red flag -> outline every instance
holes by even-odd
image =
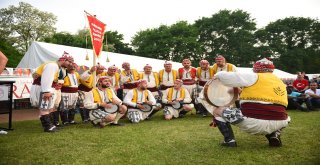
[[[107,25],[100,21],[95,17],[86,13],[87,15],[88,20],[90,29],[90,33],[92,42],[93,48],[94,51],[96,56],[99,57],[101,50],[104,36],[105,26]]]

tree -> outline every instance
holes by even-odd
[[[273,52],[272,56],[278,68],[294,73],[297,71],[318,72],[319,60],[320,40],[320,25],[318,20],[309,18],[297,17],[288,17],[290,18],[280,19],[274,22],[270,23],[264,28],[259,30],[255,33],[256,39],[258,44],[268,48],[269,46],[269,50]]]
[[[256,25],[254,21],[247,12],[240,10],[232,11],[226,10],[222,10],[208,18],[204,17],[196,21],[195,24],[199,31],[199,41],[202,46],[204,50],[204,57],[213,62],[215,55],[220,54],[224,55],[227,59],[238,66],[250,66],[256,54],[253,52],[257,52],[253,46],[254,44],[254,32],[256,29]]]
[[[89,49],[92,49],[92,45],[89,30],[87,29],[82,29],[77,32],[77,34],[73,35],[67,32],[61,32],[53,34],[54,35],[45,39],[45,42],[53,43],[63,45],[69,46],[78,47]],[[129,44],[123,43],[123,35],[118,33],[117,31],[107,31],[109,32],[105,32],[105,38],[107,35],[107,47],[104,43],[103,46],[103,51],[107,51],[126,54],[132,54],[136,53],[129,47]]]
[[[11,43],[5,42],[7,41],[0,36],[0,51],[2,51],[7,57],[9,59],[6,65],[6,67],[11,67],[15,68],[19,63],[21,59],[23,56],[23,54],[19,53],[12,45]]]
[[[197,30],[194,26],[189,24],[185,21],[181,21],[170,26],[162,25],[158,28],[152,29],[148,29],[144,31],[139,32],[133,37],[132,44],[136,50],[137,55],[145,57],[155,58],[166,60],[171,60],[181,62],[185,58],[189,58],[193,60],[193,64],[198,64],[201,57],[201,52],[200,45],[197,41],[197,37],[198,35]]]
[[[41,11],[35,8],[29,4],[24,2],[19,2],[18,8],[12,5],[7,8],[0,9],[0,35],[10,43],[15,43],[14,46],[18,48],[19,51],[24,52],[27,50],[32,41],[40,41],[49,36],[53,34],[56,30],[54,26],[57,20],[56,16],[51,13]]]

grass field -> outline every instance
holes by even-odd
[[[238,145],[238,148],[226,148],[218,145],[222,141],[222,136],[217,128],[212,128],[207,125],[211,122],[211,117],[204,118],[189,114],[183,118],[170,121],[165,121],[159,113],[150,120],[142,122],[138,124],[132,124],[125,120],[121,121],[127,124],[123,127],[112,127],[108,126],[102,129],[97,128],[93,128],[91,124],[80,124],[64,127],[59,133],[44,133],[40,125],[40,120],[31,121],[13,122],[14,131],[10,131],[7,135],[0,135],[0,164],[12,165],[19,164],[135,164],[286,164],[291,165],[293,164],[304,165],[320,164],[320,111],[307,113],[293,110],[288,112],[292,119],[289,127],[283,130],[281,138],[283,143],[282,148],[270,148],[265,137],[261,136],[252,135],[239,131],[238,127],[233,127]],[[7,126],[2,123],[0,126]]]

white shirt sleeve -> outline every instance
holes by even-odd
[[[123,101],[124,104],[134,107],[136,106],[136,103],[132,102],[133,94],[133,90],[130,90],[126,95]]]
[[[44,92],[48,92],[53,93],[52,82],[53,84],[55,74],[59,71],[59,68],[57,64],[55,63],[49,63],[45,65],[43,69],[43,72],[41,76],[41,91]]]
[[[258,77],[259,76],[255,73],[250,73],[236,72],[232,72],[220,71],[222,72],[218,72],[215,76],[217,78],[225,85],[231,87],[247,87],[252,85],[257,81]]]
[[[163,92],[162,101],[163,103],[167,104],[168,102],[168,98],[167,100],[168,94],[168,92],[170,88],[167,88],[165,92]]]
[[[90,71],[88,70],[84,72],[81,74],[81,79],[85,81],[89,79],[91,75],[92,74],[87,73]]]
[[[154,106],[156,103],[156,101],[152,93],[148,90],[148,101],[151,101]]]
[[[185,90],[185,97],[183,101],[185,103],[190,103],[192,100],[189,93],[187,89],[183,89]]]

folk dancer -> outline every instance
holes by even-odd
[[[133,123],[138,123],[148,118],[148,117],[152,112],[156,106],[156,101],[154,97],[151,92],[147,89],[147,81],[145,80],[139,80],[138,83],[138,87],[130,90],[125,97],[123,102],[128,106],[128,111],[127,116],[129,120]],[[147,105],[147,107],[145,106],[143,105]]]
[[[144,72],[143,72],[138,75],[140,76],[140,80],[146,80],[147,82],[147,89],[152,93],[155,98],[157,103],[161,104],[161,100],[159,92],[159,77],[157,72],[153,72],[152,70],[152,66],[148,64],[144,66]],[[161,109],[158,107],[156,108],[154,108],[151,114],[150,113],[147,119],[149,119],[151,117]]]
[[[69,66],[69,65],[73,63],[73,57],[69,56],[67,52],[63,52],[65,53],[55,62],[47,62],[38,67],[33,76],[34,80],[30,95],[31,96],[30,101],[31,101],[31,105],[39,107],[40,120],[45,132],[56,132],[58,128],[54,125],[53,120],[59,114],[55,112],[59,105],[61,98],[61,92],[60,90],[64,81],[63,80],[66,74],[65,68]]]
[[[162,93],[163,94],[166,90],[167,89],[173,87],[174,83],[174,82],[177,78],[178,75],[176,70],[172,69],[172,63],[168,61],[165,61],[164,65],[164,69],[160,70],[159,73],[159,84],[160,84],[159,88]]]
[[[253,69],[254,73],[249,73],[227,72],[223,71],[218,73],[214,76],[215,79],[219,79],[224,85],[232,87],[244,87],[240,95],[240,109],[238,108],[231,109],[226,107],[220,107],[214,110],[214,122],[218,127],[221,133],[224,137],[223,146],[233,147],[237,146],[231,125],[232,124],[239,127],[241,130],[251,134],[260,134],[265,135],[269,142],[269,146],[276,147],[283,146],[280,137],[280,130],[287,126],[290,120],[286,111],[287,101],[286,85],[277,77],[272,73],[275,67],[271,61],[265,58],[254,63]]]
[[[183,85],[182,86],[186,89],[187,89],[194,103],[196,101],[194,95],[195,94],[194,91],[196,88],[196,82],[197,80],[196,75],[197,69],[191,66],[191,61],[188,59],[184,59],[182,62],[183,67],[178,69],[178,77],[183,81]]]
[[[111,85],[111,81],[108,77],[104,76],[100,76],[98,80],[97,88],[93,88],[90,92],[86,92],[85,95],[84,106],[85,108],[90,110],[89,114],[90,118],[91,121],[94,126],[100,126],[100,129],[104,127],[108,124],[112,125],[116,125],[120,126],[125,125],[118,122],[121,117],[125,114],[127,110],[126,106],[122,104],[122,101],[118,98],[114,92],[110,87]]]
[[[207,81],[209,81],[213,76],[213,69],[209,66],[209,62],[206,60],[201,60],[199,63],[200,67],[197,68],[197,87],[196,87],[194,92],[196,93],[195,108],[197,112],[197,114],[202,114],[203,117],[207,116],[207,111],[203,105],[199,102],[198,98],[200,93],[204,87]]]
[[[191,102],[192,100],[188,91],[188,90],[183,87],[182,86],[183,81],[179,79],[176,79],[174,83],[174,87],[168,88],[164,93],[162,98],[162,102],[165,104],[164,111],[164,116],[166,120],[170,120],[174,117],[175,118],[182,117],[188,112],[192,110],[194,106]],[[176,103],[181,104],[174,108],[172,105],[175,104]]]
[[[81,80],[80,78],[81,83],[80,83],[78,88],[79,90],[79,99],[80,109],[80,113],[82,120],[84,123],[88,123],[90,120],[89,114],[90,110],[86,109],[84,106],[84,98],[86,94],[86,92],[90,92],[94,87],[93,85],[94,81],[94,77],[92,73],[96,72],[96,83],[100,77],[106,75],[105,69],[106,68],[98,63],[97,65],[90,68],[90,70],[88,70],[82,73],[81,76]]]
[[[136,69],[131,69],[130,67],[130,63],[126,62],[125,61],[122,65],[123,70],[122,70],[120,78],[121,85],[122,85],[123,92],[123,96],[125,96],[128,91],[134,88],[137,88],[137,81],[140,79],[139,74]]]
[[[77,65],[78,64],[74,63],[68,67],[67,70],[67,74],[65,78],[64,79],[64,83],[61,89],[61,99],[62,97],[60,104],[60,114],[63,126],[64,125],[73,124],[77,124],[74,120],[75,115],[76,111],[76,106],[78,99],[79,96],[78,91],[78,87],[80,83],[80,76],[75,70],[77,67]]]

